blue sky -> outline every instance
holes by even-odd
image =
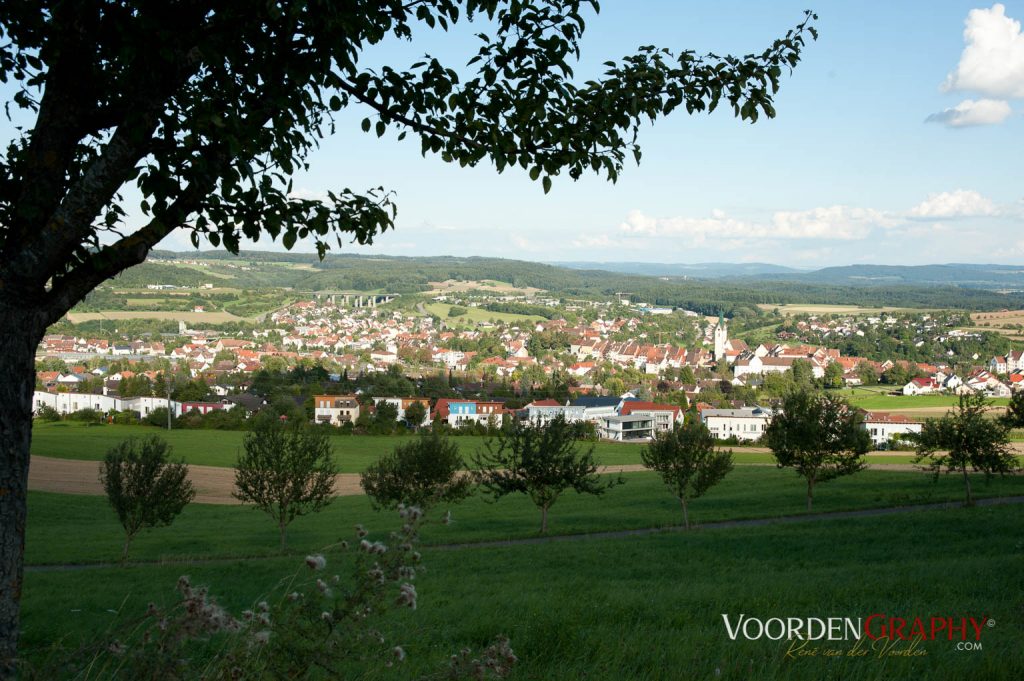
[[[489,166],[465,169],[420,154],[418,140],[361,133],[359,122],[367,112],[354,108],[340,116],[337,132],[310,158],[311,170],[296,178],[295,187],[314,197],[332,188],[363,189],[380,185],[395,192],[399,208],[397,229],[380,237],[372,247],[346,246],[348,252],[405,255],[484,255],[540,260],[621,260],[666,262],[763,261],[801,267],[854,263],[1024,262],[1024,191],[1019,179],[1024,147],[1024,42],[1018,22],[1024,18],[1024,0],[996,5],[952,0],[847,2],[604,0],[600,14],[589,16],[578,77],[596,76],[603,60],[630,54],[641,43],[703,51],[744,53],[760,50],[799,21],[808,5],[819,14],[820,40],[809,45],[797,70],[785,79],[777,101],[778,118],[749,125],[732,118],[724,107],[711,116],[677,113],[642,130],[643,162],[629,165],[617,185],[592,176],[577,182],[559,176],[548,196],[520,171],[498,174]],[[407,65],[427,51],[458,67],[476,50],[470,30],[378,47],[367,55],[367,61]],[[184,248],[188,239],[175,235],[164,246]]]

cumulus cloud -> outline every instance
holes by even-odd
[[[988,216],[994,215],[997,211],[995,204],[989,199],[976,191],[959,189],[951,192],[944,192],[933,194],[909,211],[910,216],[920,218],[942,218]]]
[[[686,236],[699,244],[709,238],[724,239],[746,239],[750,238],[852,240],[863,239],[876,227],[888,228],[899,222],[882,212],[870,209],[838,205],[801,211],[776,211],[769,221],[748,221],[735,218],[717,210],[708,218],[673,217],[669,218],[653,218],[639,211],[631,211],[619,229],[626,234],[634,236]]]
[[[947,77],[943,87],[944,91],[974,91],[993,97],[1006,99],[1024,97],[1024,36],[1021,32],[1021,23],[1007,16],[1004,5],[996,3],[989,9],[974,9],[969,12],[965,24],[964,36],[965,46],[957,66]]]
[[[989,99],[972,100],[967,99],[955,106],[930,115],[926,118],[926,122],[942,123],[950,127],[965,127],[998,124],[1004,121],[1011,113],[1011,107],[1006,101]]]

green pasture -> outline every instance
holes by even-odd
[[[244,431],[185,429],[168,430],[150,426],[132,426],[111,424],[91,425],[68,421],[48,423],[38,422],[34,425],[31,451],[33,455],[82,460],[102,460],[108,449],[127,438],[157,435],[166,439],[174,449],[173,456],[183,458],[188,464],[232,467],[235,463],[242,446]],[[362,471],[397,445],[415,436],[338,435],[331,438],[341,472],[354,473]],[[628,465],[641,463],[640,455],[643,445],[635,443],[597,442],[595,446],[595,458],[600,465]],[[740,447],[732,447],[736,464],[774,464],[771,454],[761,451],[750,451]],[[458,444],[465,457],[482,448],[486,438],[475,436],[456,436],[451,440]],[[902,455],[868,455],[867,460],[872,463],[883,464],[910,463],[913,454]]]
[[[498,634],[507,635],[520,661],[511,678],[523,680],[676,681],[681,679],[784,680],[858,679],[871,681],[976,679],[1017,681],[1024,666],[1024,611],[1015,595],[1024,590],[1019,506],[915,512],[900,516],[844,519],[755,527],[710,529],[637,537],[452,550],[425,549],[423,570],[417,577],[418,609],[398,612],[381,627],[389,642],[402,645],[409,655],[404,665],[389,668],[378,662],[356,663],[345,678],[392,680],[442,676],[449,656],[464,647],[479,650]],[[188,573],[194,583],[208,585],[218,601],[236,613],[275,593],[275,584],[301,568],[301,556],[187,565],[158,565],[27,572],[24,583],[22,651],[31,663],[43,658],[55,642],[69,648],[145,611],[148,603],[171,604],[177,577]],[[946,639],[923,642],[920,656],[891,655],[876,647],[860,657],[844,654],[854,646],[850,640],[819,646],[819,655],[790,659],[787,641],[728,639],[722,615],[736,619],[741,613],[762,619],[793,616],[865,618],[874,613],[903,618],[976,615],[995,621],[981,632],[982,651],[961,651]],[[328,570],[348,574],[346,557],[327,551]],[[454,541],[460,530],[457,524],[436,532],[437,541]],[[351,539],[349,521],[335,533]],[[42,539],[30,529],[29,548]],[[360,519],[379,524],[363,509]],[[825,647],[840,651],[835,657],[821,652]],[[907,650],[904,641],[888,652]],[[77,551],[65,544],[52,550]]]
[[[171,527],[152,530],[137,537],[131,555],[137,560],[158,561],[174,557],[219,558],[273,555],[277,550],[277,527],[267,515],[245,506],[191,504]],[[26,560],[31,564],[104,562],[118,558],[124,536],[104,497],[30,492]],[[653,472],[622,474],[623,483],[598,497],[566,492],[549,511],[550,534],[573,534],[677,526],[682,520],[679,504]],[[690,502],[690,518],[694,523],[805,514],[806,483],[792,471],[770,467],[738,467],[705,496]],[[957,476],[942,476],[936,481],[925,473],[868,470],[815,487],[814,512],[826,512],[963,500],[963,481]],[[427,527],[423,536],[425,543],[493,541],[537,536],[540,513],[524,495],[514,495],[493,503],[478,495],[453,508],[455,522],[449,527]],[[390,512],[375,513],[367,496],[339,496],[324,512],[298,518],[289,527],[289,547],[300,554],[339,540],[358,522],[383,532],[395,529],[397,517]],[[986,485],[981,475],[974,475],[971,484],[977,496],[1024,495],[1024,476],[996,478]]]

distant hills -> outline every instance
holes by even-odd
[[[650,276],[681,276],[699,278],[718,278],[744,276],[757,276],[769,274],[799,274],[808,271],[766,263],[701,263],[691,264],[669,263],[619,262],[567,261],[549,263],[556,266],[582,270],[596,270]]]
[[[162,283],[196,285],[211,282],[223,287],[252,289],[287,288],[296,291],[386,291],[396,293],[419,293],[431,290],[431,282],[499,280],[520,288],[538,288],[558,297],[603,299],[627,292],[633,301],[681,308],[705,314],[756,315],[759,307],[793,303],[989,310],[1024,308],[1024,266],[957,264],[913,266],[854,265],[809,271],[763,263],[711,263],[691,264],[564,262],[557,265],[500,258],[436,256],[404,257],[333,252],[320,262],[315,254],[247,251],[236,257],[223,251],[153,252],[148,262],[127,270],[111,285],[126,288]],[[173,259],[200,259],[208,262],[205,267],[175,266],[166,261]]]
[[[804,270],[764,263],[707,263],[685,264],[622,262],[577,262],[551,263],[573,269],[600,270],[619,273],[649,276],[715,279],[751,279],[851,286],[911,285],[916,286],[957,286],[975,288],[1024,289],[1024,265],[970,264],[956,263],[912,266],[863,264],[828,267],[816,270]]]

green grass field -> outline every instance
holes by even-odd
[[[434,314],[451,323],[470,322],[474,323],[491,321],[509,323],[520,323],[546,321],[543,317],[532,315],[524,315],[512,313],[493,312],[482,308],[469,307],[466,313],[454,318],[449,318],[448,313],[452,305],[441,303],[433,302],[425,305],[425,309],[430,313]]]
[[[233,466],[241,449],[244,432],[238,431],[176,429],[171,431],[149,426],[98,425],[90,426],[75,422],[64,421],[51,423],[38,423],[34,425],[31,452],[35,455],[84,460],[102,460],[107,450],[125,438],[158,435],[166,439],[174,449],[174,456],[184,458],[187,463],[198,465]],[[381,456],[412,436],[350,436],[338,435],[333,437],[333,444],[341,472],[356,473],[364,470]],[[595,459],[602,465],[620,465],[639,464],[642,445],[634,443],[598,442],[595,446]],[[737,464],[774,463],[771,454],[745,451],[741,448],[732,448]],[[452,437],[466,457],[482,447],[485,438],[473,436]],[[909,463],[913,456],[907,455],[868,456],[868,462],[882,464]]]
[[[1019,506],[908,513],[902,516],[832,520],[748,528],[706,529],[683,533],[494,548],[423,551],[426,570],[417,577],[418,609],[397,613],[384,629],[389,641],[402,644],[410,657],[401,667],[389,669],[380,664],[358,667],[349,679],[416,679],[443,671],[448,656],[465,646],[479,649],[497,634],[508,635],[520,660],[511,679],[589,679],[594,681],[708,679],[824,679],[915,680],[986,679],[1015,681],[1024,667],[1024,611],[1015,597],[1023,588]],[[188,573],[194,583],[209,585],[219,601],[236,613],[271,593],[280,579],[299,569],[300,558],[294,557],[189,565],[151,565],[26,573],[24,593],[22,651],[30,660],[39,659],[56,640],[71,647],[118,621],[141,613],[149,602],[170,604],[177,576]],[[728,639],[721,614],[762,618],[796,616],[865,618],[875,612],[900,617],[987,615],[996,625],[982,630],[983,651],[965,652],[944,639],[923,643],[924,656],[882,656],[875,650],[864,656],[786,658],[787,641]],[[329,567],[344,573],[345,559],[328,552]],[[459,525],[438,530],[442,542],[457,537]],[[328,540],[351,536],[350,523],[344,522]],[[835,649],[849,650],[852,642],[836,642]],[[30,550],[42,537],[29,534]]]
[[[881,387],[876,386],[864,388],[851,388],[837,391],[845,397],[855,406],[870,410],[901,409],[899,410],[930,409],[940,407],[952,407],[957,405],[959,400],[958,396],[952,395],[923,395],[915,396],[889,395],[890,387]],[[1006,406],[1010,401],[1006,398],[991,399],[992,406]]]
[[[102,562],[118,558],[123,537],[114,515],[102,497],[31,492],[26,560],[33,564]],[[277,527],[263,514],[248,507],[191,504],[171,528],[153,530],[137,538],[132,557],[156,562],[174,556],[218,558],[268,555],[277,551]],[[550,533],[575,534],[679,525],[682,519],[678,503],[654,473],[624,473],[625,483],[598,497],[567,492],[550,511]],[[734,469],[718,487],[690,504],[691,520],[696,523],[805,514],[805,484],[794,472],[770,467],[748,467]],[[962,500],[963,481],[955,476],[941,476],[936,482],[927,474],[869,470],[816,487],[814,512],[824,512]],[[422,536],[426,543],[500,540],[537,536],[540,513],[525,496],[509,496],[494,504],[477,495],[454,508],[455,522],[450,528],[428,527]],[[323,513],[297,518],[289,528],[290,547],[301,554],[332,542],[358,522],[389,532],[395,524],[393,513],[376,514],[365,496],[338,497]],[[1024,477],[997,478],[987,485],[976,475],[971,483],[977,496],[1024,495]]]

